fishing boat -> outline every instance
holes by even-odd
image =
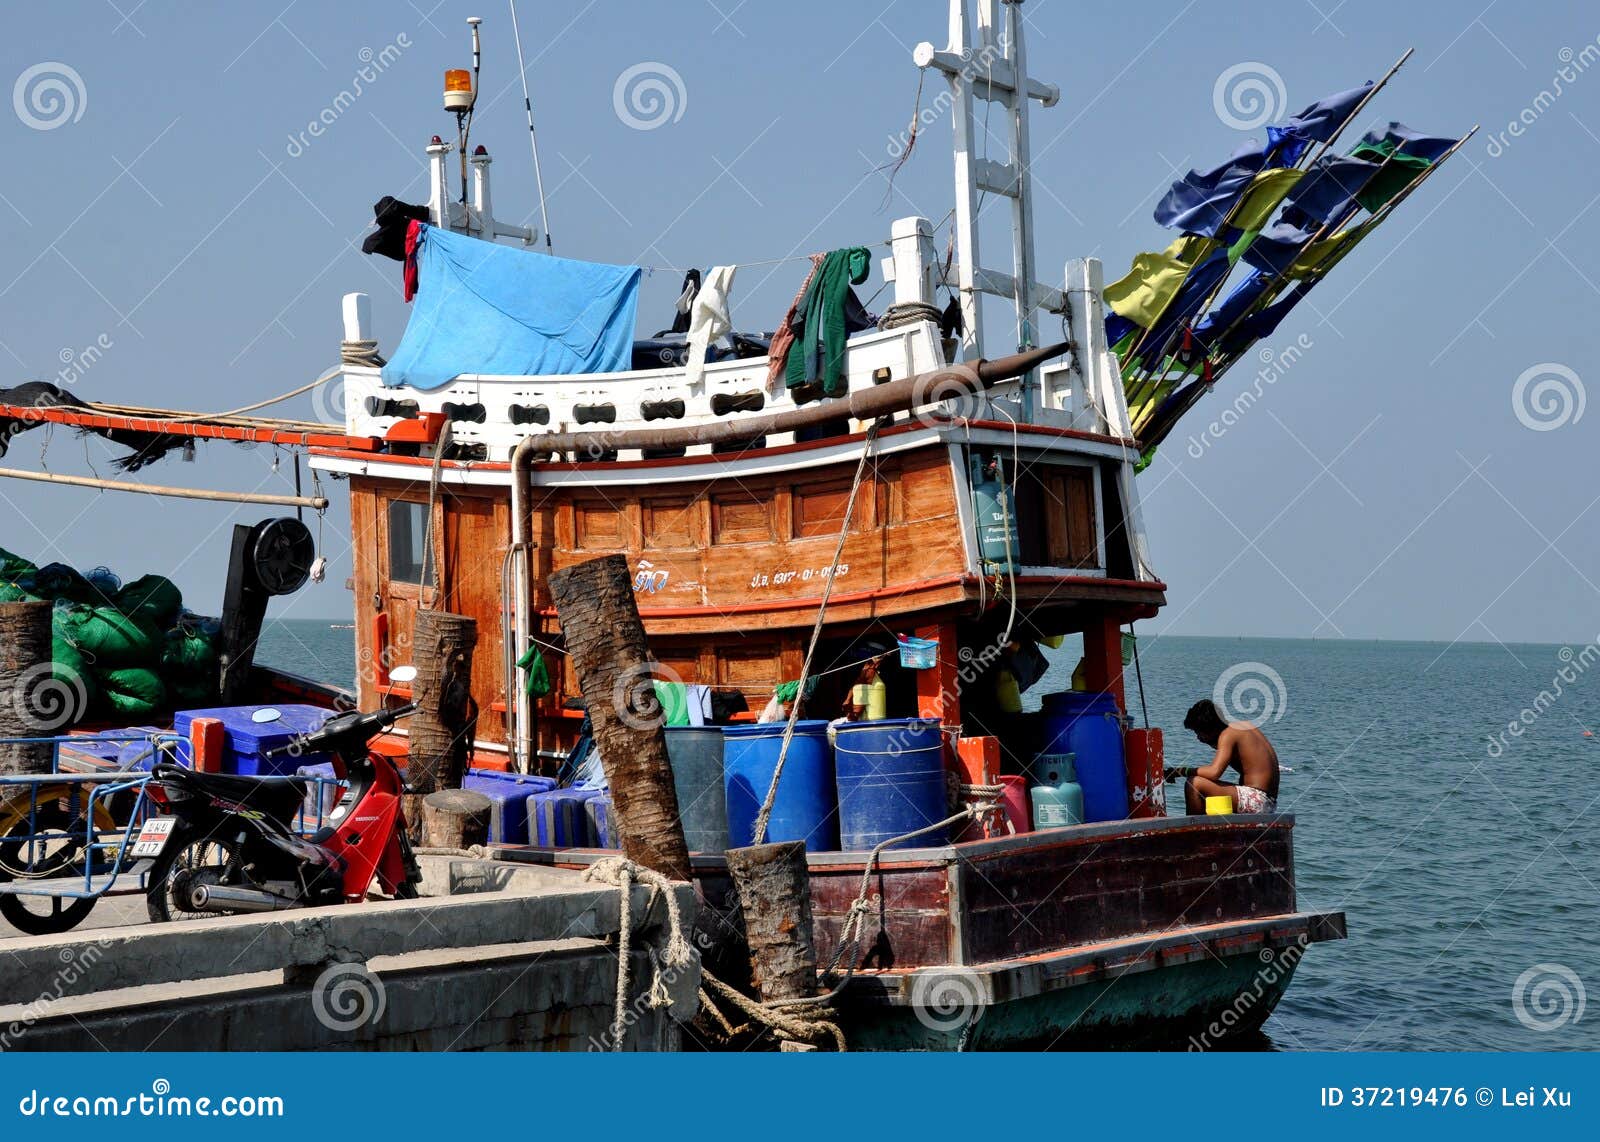
[[[52,400],[0,402],[0,418],[19,428],[48,422],[106,434],[142,451],[206,439],[272,443],[304,452],[316,477],[349,488],[358,680],[347,694],[251,662],[268,597],[303,580],[308,536],[240,528],[223,622],[221,701],[354,704],[366,710],[410,697],[390,671],[411,661],[418,612],[439,610],[475,619],[473,769],[514,775],[567,774],[590,720],[566,649],[551,576],[605,555],[625,557],[652,662],[627,684],[692,693],[694,723],[740,731],[807,720],[932,728],[940,797],[903,839],[858,823],[807,851],[812,936],[819,961],[833,967],[830,1007],[852,1048],[941,1049],[1222,1043],[1255,1033],[1273,1011],[1310,944],[1345,938],[1343,913],[1303,908],[1295,893],[1292,814],[1169,814],[1161,730],[1134,722],[1125,672],[1129,632],[1166,604],[1142,520],[1137,477],[1182,416],[1464,141],[1428,139],[1395,123],[1346,158],[1329,148],[1390,77],[1311,106],[1247,159],[1181,180],[1157,212],[1187,245],[1109,285],[1092,257],[1044,270],[1034,254],[1029,117],[1060,102],[1059,89],[1030,76],[1018,3],[949,0],[949,43],[917,47],[913,63],[948,84],[955,148],[950,257],[938,252],[932,220],[903,217],[880,244],[814,260],[814,275],[881,273],[893,300],[878,321],[842,330],[835,350],[813,323],[789,352],[817,355],[798,369],[769,332],[740,334],[725,320],[727,272],[686,284],[682,328],[637,340],[627,273],[551,257],[546,231],[495,219],[488,152],[466,133],[477,68],[448,73],[445,106],[458,114],[457,140],[431,139],[427,203],[379,203],[378,224],[414,279],[419,308],[388,362],[364,295],[345,296],[342,363],[319,380],[343,392],[344,424],[299,423],[240,413],[206,416]],[[586,350],[623,331],[623,367],[497,370],[470,312],[443,313],[439,274],[454,274],[480,302],[523,273],[588,275]],[[706,962],[741,984],[743,930],[726,858],[710,849],[692,855]],[[1076,762],[1091,804],[1062,818],[1036,812],[1040,758],[1059,758],[1083,717],[1115,729]],[[497,859],[581,869],[605,857],[603,831],[541,834],[527,822],[494,838]],[[1042,651],[1070,637],[1083,645],[1073,690],[1026,710],[1019,695],[1037,681]],[[980,256],[981,195],[1009,206],[1011,268],[1000,273]],[[1005,125],[1011,152],[1004,162],[977,155],[974,117],[986,102]],[[1014,310],[1015,336],[992,358],[985,309],[999,301]],[[830,321],[849,322],[850,290],[840,288]],[[1242,249],[1247,279],[1221,293]],[[1059,319],[1065,339],[1041,345],[1041,328]]]

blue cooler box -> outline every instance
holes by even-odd
[[[568,788],[536,793],[527,798],[527,817],[537,845],[549,847],[593,847],[585,803],[601,794],[601,790]]]
[[[285,755],[269,760],[261,755],[282,747],[295,738],[319,728],[335,711],[302,703],[277,705],[252,705],[181,711],[174,714],[174,730],[183,740],[179,752],[185,764],[190,764],[188,741],[193,720],[202,717],[215,718],[223,722],[226,742],[222,766],[225,773],[249,776],[293,776],[298,769],[332,761],[326,753],[305,753],[298,756]],[[275,709],[281,715],[276,721],[259,723],[251,720],[255,711]]]
[[[491,801],[490,842],[509,844],[528,844],[530,835],[529,808],[530,795],[554,790],[556,783],[553,778],[488,770],[470,769],[461,788],[483,794]]]

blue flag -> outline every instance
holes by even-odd
[[[1271,336],[1291,310],[1299,303],[1315,284],[1314,280],[1299,281],[1281,297],[1270,305],[1246,318],[1236,332],[1250,340]]]
[[[1368,132],[1361,141],[1364,145],[1383,151],[1396,150],[1400,153],[1435,162],[1458,143],[1459,139],[1424,135],[1409,128],[1397,121],[1392,121],[1381,136],[1375,131]]]
[[[1312,238],[1314,234],[1308,229],[1297,226],[1292,222],[1280,220],[1257,236],[1243,254],[1243,262],[1272,276],[1282,276]]]
[[[1346,213],[1357,195],[1379,169],[1379,164],[1363,159],[1326,154],[1319,158],[1287,195],[1286,203],[1298,211],[1298,215],[1285,214],[1285,220],[1300,221],[1305,218],[1314,219],[1316,223],[1326,224]]]
[[[1174,183],[1153,211],[1155,220],[1160,225],[1209,237],[1217,237],[1225,219],[1258,173],[1269,166],[1284,165],[1269,159],[1259,143],[1252,141],[1243,146],[1226,162],[1206,172],[1191,170],[1185,178]]]
[[[1374,85],[1370,81],[1360,87],[1335,94],[1313,103],[1300,113],[1281,124],[1268,126],[1268,150],[1274,152],[1278,165],[1294,165],[1313,142],[1326,142],[1334,135]]]
[[[1195,338],[1208,348],[1216,348],[1218,340],[1226,333],[1237,333],[1234,327],[1261,297],[1273,280],[1273,276],[1253,267],[1246,278],[1230,292],[1228,296],[1194,326]],[[1235,338],[1230,335],[1227,341],[1232,342]]]

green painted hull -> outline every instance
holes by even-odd
[[[855,1007],[844,1026],[851,1049],[897,1051],[1133,1049],[1208,1050],[1256,1033],[1280,1000],[1292,977],[1297,957],[1279,956],[1265,962],[1255,954],[1210,958],[1118,976],[981,1007],[964,1008],[957,1000],[946,1010],[905,1006]]]

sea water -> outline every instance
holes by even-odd
[[[1186,708],[1221,689],[1231,708],[1259,716],[1284,765],[1279,808],[1294,813],[1297,886],[1301,910],[1344,910],[1350,939],[1311,947],[1258,1046],[1282,1049],[1600,1049],[1600,792],[1593,777],[1600,766],[1600,725],[1600,652],[1595,647],[1141,637],[1139,667],[1150,724],[1165,728],[1168,765],[1203,764],[1210,753],[1181,728]],[[347,686],[354,673],[353,631],[310,622],[269,624],[258,656],[262,662]],[[1034,708],[1041,694],[1067,686],[1078,654],[1069,642],[1025,699]],[[1137,676],[1127,671],[1129,713],[1143,723]],[[1167,786],[1173,812],[1181,809],[1181,790]]]

